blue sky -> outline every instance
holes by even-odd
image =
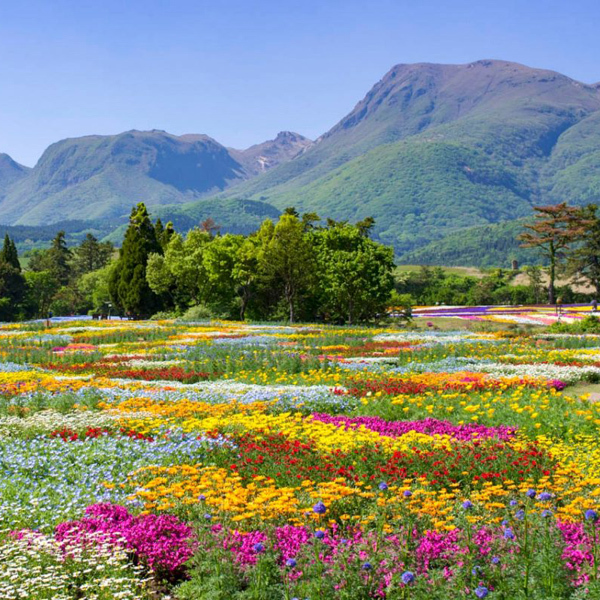
[[[206,133],[225,145],[242,148],[275,136],[279,130],[292,130],[314,138],[330,128],[356,104],[393,64],[416,62],[464,63],[483,58],[499,58],[556,70],[586,83],[600,82],[600,36],[596,30],[600,17],[600,3],[596,0],[482,0],[478,2],[458,0],[307,0],[300,2],[285,0],[99,0],[62,0],[28,1],[0,0],[0,151],[31,167],[50,143],[66,137],[115,133],[130,129],[163,129],[176,134]]]

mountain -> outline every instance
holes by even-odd
[[[10,176],[11,171],[0,164],[0,189],[6,190],[0,196],[0,221],[9,224],[46,224],[70,218],[87,219],[126,218],[133,204],[142,199],[151,207],[166,204],[179,204],[220,191],[237,182],[245,180],[288,160],[310,145],[310,141],[297,134],[286,132],[279,134],[276,139],[242,151],[226,148],[208,136],[194,134],[178,136],[155,130],[146,132],[131,131],[111,136],[89,136],[61,141],[50,146],[44,153],[35,167],[19,177]]]
[[[243,164],[247,172],[256,175],[264,173],[272,168],[289,161],[295,158],[304,152],[313,145],[312,141],[296,133],[284,131],[279,133],[274,140],[269,140],[260,144],[254,145],[245,150],[228,149],[232,156],[242,164]]]
[[[14,161],[11,157],[6,154],[0,153],[0,199],[2,196],[3,190],[7,189],[12,184],[26,176],[30,169]]]
[[[399,64],[392,68],[343,119],[313,142],[295,133],[283,132],[272,140],[241,150],[227,148],[205,135],[176,136],[160,131],[133,131],[113,136],[91,136],[59,142],[49,147],[34,169],[16,174],[14,168],[0,167],[0,224],[47,224],[66,219],[125,220],[133,203],[144,199],[155,214],[188,226],[209,215],[227,230],[242,231],[290,206],[340,220],[356,221],[370,215],[376,219],[375,237],[393,246],[400,260],[421,256],[424,261],[441,255],[458,264],[461,236],[471,244],[464,254],[465,264],[481,264],[517,250],[507,242],[514,228],[494,226],[530,216],[534,205],[566,201],[573,204],[600,203],[600,84],[587,85],[555,72],[499,60],[482,60],[463,65]],[[493,251],[485,239],[498,235]]]
[[[528,216],[534,204],[563,201],[582,203],[600,199],[600,88],[573,80],[560,74],[504,61],[484,60],[464,65],[415,64],[394,66],[367,94],[350,113],[297,158],[228,191],[225,195],[262,200],[281,208],[292,205],[302,211],[316,211],[331,218],[355,220],[371,215],[377,220],[376,233],[384,242],[393,244],[400,256],[456,230]]]

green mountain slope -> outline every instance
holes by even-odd
[[[585,85],[557,73],[501,61],[480,61],[466,65],[397,65],[366,96],[355,109],[298,158],[259,177],[234,187],[226,194],[263,200],[281,209],[290,205],[340,219],[353,219],[371,215],[377,219],[376,232],[383,241],[393,244],[400,255],[465,227],[510,220],[530,214],[532,205],[565,200],[576,203],[599,200],[598,178],[600,143],[600,94],[596,86]]]
[[[16,182],[25,177],[26,177],[30,169],[16,162],[9,155],[0,153],[0,198],[2,197],[3,191]]]
[[[113,136],[93,136],[64,140],[49,147],[36,166],[22,177],[10,179],[2,177],[2,166],[0,161],[0,186],[4,191],[0,196],[0,222],[11,224],[45,224],[70,218],[86,219],[113,218],[126,219],[132,205],[143,199],[150,207],[165,204],[179,204],[209,195],[290,159],[310,145],[310,141],[297,134],[282,133],[276,139],[244,151],[228,149],[206,135],[175,136],[161,131],[131,131]]]
[[[524,218],[514,221],[464,229],[448,235],[444,239],[432,242],[414,251],[405,254],[402,262],[409,264],[488,267],[497,267],[510,268],[513,260],[517,260],[519,264],[541,264],[544,260],[535,249],[521,248],[516,236],[523,231]]]

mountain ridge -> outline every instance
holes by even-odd
[[[66,140],[49,148],[40,164],[0,192],[0,222],[26,224],[68,217],[87,218],[125,218],[131,205],[142,198],[166,219],[170,212],[184,224],[210,209],[226,223],[232,222],[226,211],[250,223],[263,214],[274,215],[288,206],[340,220],[356,220],[372,215],[376,220],[375,237],[394,246],[400,258],[463,230],[527,217],[535,204],[565,201],[575,204],[600,201],[600,84],[585,84],[549,69],[537,69],[509,61],[485,59],[459,65],[429,63],[399,64],[392,67],[339,122],[313,141],[292,132],[280,132],[274,139],[239,150],[225,147],[205,134],[172,135],[165,132],[125,132],[108,140],[100,135],[81,139],[91,147],[85,151]]]

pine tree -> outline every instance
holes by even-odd
[[[2,250],[0,253],[0,260],[1,260],[12,266],[20,272],[21,272],[21,267],[16,246],[13,240],[12,240],[7,233],[5,236],[4,243]]]
[[[62,286],[67,285],[71,277],[71,269],[70,262],[72,254],[66,243],[64,231],[59,231],[53,240],[51,246],[47,252],[47,258],[50,272]]]
[[[19,316],[26,293],[26,285],[25,280],[21,272],[21,268],[16,247],[13,241],[6,234],[3,247],[0,253],[0,320],[10,321],[15,319]]]
[[[568,206],[565,202],[557,205],[542,206],[534,207],[535,215],[535,223],[524,225],[529,231],[518,236],[522,246],[538,248],[549,261],[549,275],[548,298],[549,304],[554,304],[555,283],[557,270],[561,265],[573,243],[580,239],[584,233],[586,224],[581,208]]]
[[[145,203],[139,203],[132,211],[118,260],[111,274],[109,281],[109,290],[112,301],[127,313],[142,316],[150,316],[162,308],[161,300],[150,288],[146,279],[146,269],[149,255],[153,253],[162,254],[162,249],[156,237],[156,230],[150,219]]]
[[[99,242],[93,234],[88,233],[85,238],[75,250],[73,264],[74,268],[78,275],[82,275],[99,269],[103,267],[109,262],[114,250],[113,245],[109,242]]]

